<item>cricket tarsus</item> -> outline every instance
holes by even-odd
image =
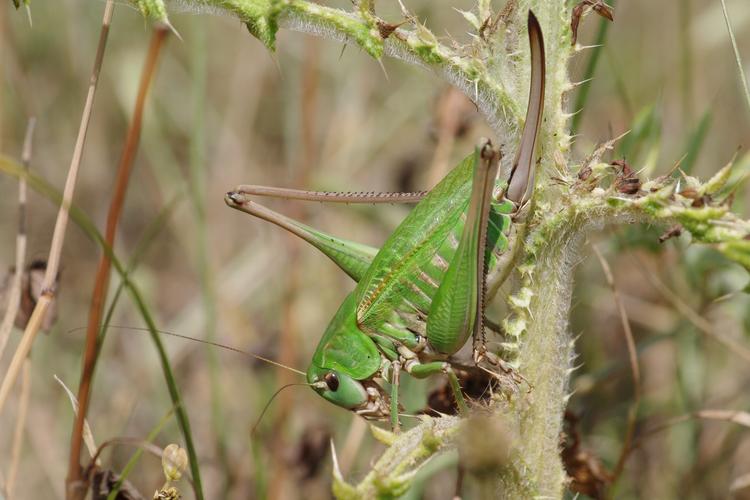
[[[235,200],[242,196],[261,196],[279,198],[288,200],[315,201],[333,203],[362,203],[366,204],[387,203],[417,203],[427,195],[428,191],[404,192],[345,192],[301,190],[257,185],[239,185],[230,195],[235,195]]]

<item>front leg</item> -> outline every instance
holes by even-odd
[[[439,373],[443,373],[447,375],[450,385],[458,406],[460,413],[464,415],[468,414],[468,407],[463,396],[459,383],[458,378],[450,363],[443,361],[430,362],[422,364],[417,360],[410,360],[405,363],[404,367],[408,373],[416,378],[425,378]]]
[[[400,433],[399,410],[399,387],[400,381],[401,361],[395,361],[391,366],[391,409],[390,407],[391,415],[391,426],[394,433]]]

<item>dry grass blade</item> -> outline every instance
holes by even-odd
[[[633,440],[638,410],[641,398],[641,378],[636,347],[631,328],[623,302],[613,277],[610,267],[597,247],[592,245],[593,250],[601,265],[608,284],[612,290],[621,320],[627,346],[634,388],[633,402],[628,412],[628,419],[626,433],[621,453],[612,475],[612,483],[614,484],[620,476],[624,468],[625,463],[633,448]]]
[[[92,110],[94,97],[102,64],[114,7],[114,0],[108,0],[104,11],[97,51],[73,155],[69,169],[63,196],[55,226],[45,274],[42,286],[43,291],[35,307],[26,327],[22,338],[0,386],[0,414],[2,412],[5,402],[27,356],[54,297],[54,287],[59,267],[60,256],[63,246],[68,219],[84,145]]]
[[[83,439],[91,456],[94,457],[97,449],[93,433],[87,420],[84,420],[83,435]],[[63,389],[68,397],[75,416],[80,415],[80,405],[75,395],[60,378],[55,375],[54,378]]]
[[[729,489],[730,493],[736,493],[746,489],[750,487],[750,473],[744,474],[734,479],[730,485]]]
[[[31,358],[27,357],[24,363],[22,373],[21,391],[19,400],[18,411],[16,418],[16,425],[14,433],[11,455],[11,459],[5,491],[7,498],[14,498],[14,494],[15,484],[18,472],[23,442],[24,431],[26,426],[26,420],[31,391]]]
[[[15,270],[10,290],[8,303],[0,329],[0,359],[1,359],[11,333],[20,303],[22,278],[24,269],[27,239],[26,230],[26,211],[27,183],[25,177],[20,177],[19,182],[19,201],[18,228],[16,240],[16,249]],[[35,123],[35,119],[31,118],[28,123],[22,153],[22,162],[24,169],[28,171],[32,153],[32,140]]]
[[[669,419],[665,422],[643,432],[642,436],[640,437],[635,446],[637,446],[648,437],[681,423],[694,419],[721,421],[734,423],[750,429],[750,413],[741,411],[709,409],[707,410],[701,410]]]
[[[68,487],[68,495],[72,498],[82,497],[86,489],[81,487],[81,478],[80,455],[85,418],[87,413],[92,381],[98,353],[98,339],[112,262],[107,252],[103,252],[98,265],[89,316],[83,367],[77,398],[80,406],[72,433],[67,481]],[[105,241],[109,248],[113,247],[118,224],[121,215],[131,171],[140,138],[143,112],[149,87],[153,79],[160,52],[169,30],[167,26],[157,26],[154,30],[147,57],[142,73],[132,121],[128,131],[125,145],[118,169],[106,226]]]
[[[681,314],[700,331],[725,346],[732,352],[750,362],[750,348],[744,345],[738,340],[730,337],[718,331],[706,320],[696,312],[675,293],[660,280],[656,274],[647,271],[644,263],[640,262],[636,264],[644,276],[675,309]]]

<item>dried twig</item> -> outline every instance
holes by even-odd
[[[82,498],[86,490],[83,486],[80,462],[80,456],[85,418],[86,418],[93,376],[98,354],[98,338],[111,268],[111,258],[107,252],[102,252],[97,270],[89,316],[82,374],[77,397],[80,408],[76,416],[71,442],[67,482],[69,498]],[[142,73],[132,121],[128,131],[123,153],[119,165],[106,225],[105,241],[109,248],[113,247],[118,223],[121,215],[128,184],[140,137],[143,111],[148,91],[155,72],[157,62],[164,41],[169,31],[166,25],[155,26],[146,61]]]
[[[0,329],[0,359],[1,359],[15,321],[20,303],[22,278],[24,269],[27,239],[26,228],[26,209],[27,187],[26,177],[19,177],[19,204],[18,227],[16,241],[16,252],[15,269],[12,283],[10,287],[7,306]],[[28,123],[21,157],[24,169],[28,170],[32,153],[32,141],[35,119],[31,118]]]
[[[593,250],[600,263],[609,286],[611,287],[621,320],[627,346],[634,388],[633,401],[629,409],[627,427],[620,456],[612,474],[612,483],[614,484],[622,473],[625,463],[633,448],[633,438],[641,396],[641,378],[637,355],[637,351],[632,332],[625,308],[612,274],[610,267],[597,247],[592,245]]]
[[[114,6],[114,0],[107,0],[105,7],[97,52],[94,64],[74,150],[69,169],[62,200],[55,226],[45,274],[42,285],[42,293],[35,307],[27,325],[20,343],[13,357],[0,386],[0,414],[5,403],[44,319],[55,294],[54,286],[58,273],[60,257],[64,240],[69,214],[69,210],[72,200],[93,105],[93,101],[101,68]]]

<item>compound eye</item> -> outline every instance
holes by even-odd
[[[336,392],[339,387],[339,379],[337,375],[333,372],[329,372],[324,376],[324,380],[331,391]]]

